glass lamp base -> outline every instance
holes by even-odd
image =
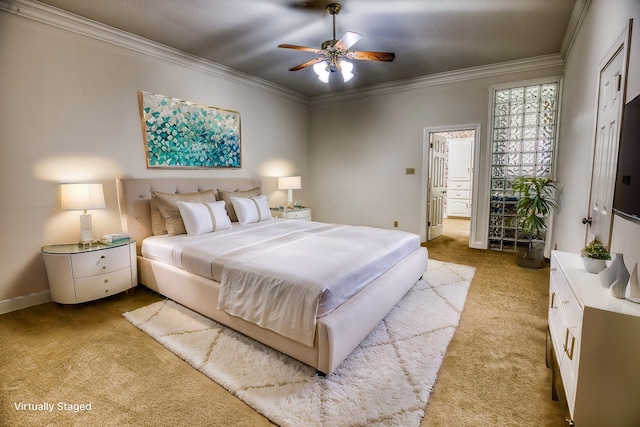
[[[88,243],[90,244],[92,240],[92,227],[91,214],[86,213],[80,214],[80,238],[82,244]]]

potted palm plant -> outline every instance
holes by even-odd
[[[556,184],[550,178],[520,177],[513,180],[512,187],[518,199],[516,206],[516,211],[520,229],[530,238],[527,252],[518,256],[518,265],[527,268],[541,268],[544,256],[544,243],[534,244],[534,239],[542,240],[547,229],[547,225],[550,214],[558,207],[555,197]]]

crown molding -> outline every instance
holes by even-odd
[[[0,10],[42,23],[108,43],[159,59],[184,66],[269,93],[307,104],[309,100],[307,96],[268,81],[243,73],[239,71],[138,36],[33,0],[0,0]]]
[[[572,11],[564,38],[562,43],[560,52],[562,57],[566,59],[571,49],[588,11],[592,0],[577,0]]]
[[[389,93],[396,93],[400,91],[416,90],[420,88],[464,81],[513,73],[560,66],[564,66],[564,59],[558,54],[553,54],[512,61],[446,72],[415,78],[380,84],[357,90],[336,94],[325,95],[314,97],[310,100],[311,105],[315,105]]]

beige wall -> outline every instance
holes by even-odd
[[[563,100],[557,165],[558,179],[562,189],[561,200],[561,209],[555,219],[553,240],[560,250],[578,252],[585,244],[586,228],[580,221],[588,213],[590,173],[594,147],[599,65],[622,32],[630,19],[634,20],[631,40],[626,98],[628,102],[640,93],[640,2],[636,0],[593,0],[578,34],[566,58]],[[640,260],[640,226],[615,216],[611,244],[612,252],[623,252],[629,269]]]
[[[207,71],[207,67],[197,63],[187,65],[141,53],[4,12],[0,12],[0,190],[2,196],[0,228],[0,301],[47,290],[48,284],[40,250],[41,245],[77,241],[79,237],[79,212],[60,211],[58,197],[58,182],[104,182],[107,209],[93,212],[94,236],[120,231],[115,188],[115,177],[187,176],[253,177],[301,174],[304,182],[308,180],[308,102],[270,88],[261,90],[262,82],[245,82]],[[138,90],[148,91],[241,112],[242,168],[238,170],[159,171],[146,169],[138,102]],[[286,201],[286,194],[281,190],[272,195],[275,206]],[[296,199],[308,204],[307,189],[296,190]]]

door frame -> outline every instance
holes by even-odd
[[[466,124],[448,125],[429,127],[423,129],[422,183],[421,208],[421,220],[420,233],[421,241],[426,242],[428,214],[427,206],[429,198],[428,190],[429,188],[430,140],[430,133],[449,132],[467,130],[474,130],[473,153],[472,194],[472,201],[470,221],[470,226],[469,247],[473,248],[486,249],[486,236],[483,241],[476,238],[478,198],[478,187],[480,167],[480,141],[481,123]]]

